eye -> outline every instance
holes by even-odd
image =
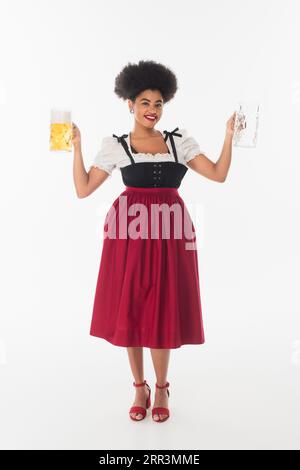
[[[162,107],[162,104],[160,103],[155,106]],[[144,105],[145,105],[149,104],[146,102],[141,103]]]

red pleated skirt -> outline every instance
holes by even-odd
[[[128,187],[116,198],[108,212],[104,223],[102,252],[96,287],[90,331],[90,335],[102,338],[115,345],[126,347],[177,348],[185,344],[201,344],[205,342],[201,304],[195,229],[189,213],[177,189],[157,187],[152,188]],[[165,208],[158,212],[157,207]],[[152,212],[155,207],[157,212]]]

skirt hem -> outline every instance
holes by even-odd
[[[205,343],[205,338],[203,341],[195,340],[196,341],[191,340],[187,340],[179,344],[175,345],[162,346],[154,345],[150,345],[145,343],[141,344],[121,344],[120,342],[109,339],[106,337],[99,334],[91,333],[89,333],[90,335],[91,336],[103,339],[110,343],[110,344],[121,347],[143,347],[157,349],[177,349],[184,345],[201,345]]]

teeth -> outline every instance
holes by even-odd
[[[148,116],[144,116],[149,119],[155,120],[155,117]]]

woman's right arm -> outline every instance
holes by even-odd
[[[89,172],[86,172],[84,165],[83,160],[81,145],[81,137],[80,132],[77,126],[72,122],[72,135],[73,133],[72,141],[74,149],[73,176],[77,197],[82,198],[89,196],[92,193],[108,178],[109,174],[105,171],[99,168],[93,167],[90,168]]]

